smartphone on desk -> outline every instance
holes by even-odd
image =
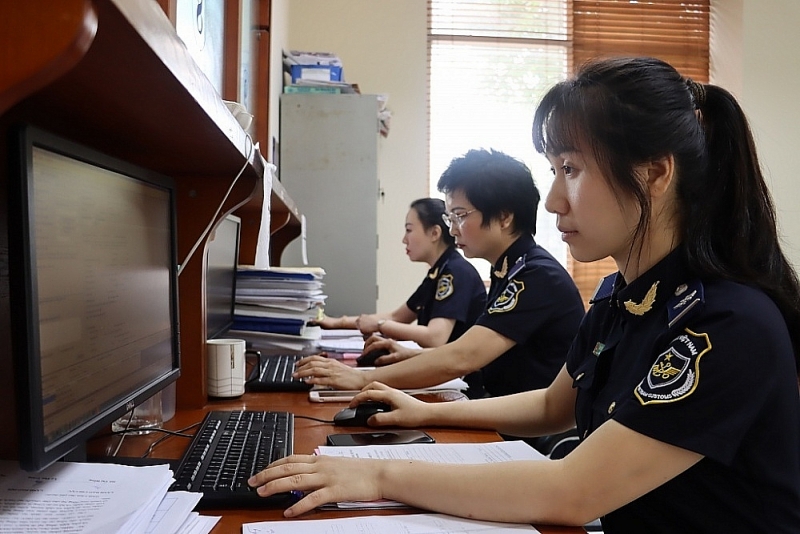
[[[395,430],[393,431],[380,431],[352,433],[331,434],[327,436],[327,445],[332,446],[352,446],[375,445],[391,445],[421,443],[435,443],[435,439],[425,432],[417,430]]]
[[[321,389],[313,389],[309,391],[309,402],[350,402],[357,393],[361,392],[357,390],[339,390],[325,389],[319,388]]]

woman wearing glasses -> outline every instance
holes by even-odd
[[[357,371],[334,360],[313,356],[300,361],[295,375],[311,383],[342,389],[360,389],[375,380],[397,388],[429,387],[481,369],[485,391],[492,396],[506,395],[549,386],[561,368],[584,313],[583,303],[574,282],[560,263],[534,241],[537,208],[540,198],[529,169],[520,161],[498,151],[472,150],[463,156],[453,160],[438,182],[438,187],[445,195],[449,212],[446,218],[457,246],[468,258],[486,258],[493,266],[487,306],[474,325],[458,339],[441,347],[426,350],[414,357],[367,371]],[[386,339],[372,344],[375,348],[392,348],[395,352],[383,358],[398,360],[408,354]]]
[[[430,268],[422,283],[405,303],[390,313],[364,314],[357,316],[327,317],[316,323],[327,329],[359,329],[363,335],[376,334],[397,340],[411,340],[423,347],[436,347],[459,338],[475,321],[485,307],[486,289],[477,270],[459,253],[444,221],[445,203],[439,198],[422,198],[412,202],[406,216],[403,243],[406,247],[406,253],[411,261],[428,263]]]

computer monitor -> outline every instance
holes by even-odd
[[[39,470],[64,457],[82,459],[86,441],[110,423],[175,380],[179,374],[178,311],[175,200],[172,180],[29,126],[21,129],[15,138],[18,144],[9,183],[9,239],[11,323],[19,442],[19,462],[25,470]]]
[[[236,285],[241,221],[239,217],[233,215],[229,215],[220,221],[208,242],[206,262],[206,313],[207,337],[211,339],[225,334],[232,324],[234,315]]]

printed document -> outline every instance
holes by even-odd
[[[393,534],[499,534],[538,533],[539,531],[530,525],[479,521],[459,518],[440,514],[413,514],[409,515],[381,516],[370,516],[334,519],[273,521],[246,524],[242,525],[242,534],[357,534],[370,533]]]

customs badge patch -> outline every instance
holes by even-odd
[[[518,301],[519,294],[523,291],[525,287],[523,282],[510,279],[502,293],[497,298],[488,310],[488,313],[503,313],[513,310]]]
[[[441,301],[452,295],[454,291],[453,278],[453,274],[447,274],[440,277],[437,283],[437,288],[435,298],[437,301]]]
[[[634,393],[642,405],[657,403],[667,403],[677,401],[690,395],[696,388],[699,382],[699,359],[712,348],[708,335],[704,333],[698,334],[686,329],[684,333],[673,339],[668,349],[660,354],[646,376],[637,386]]]

